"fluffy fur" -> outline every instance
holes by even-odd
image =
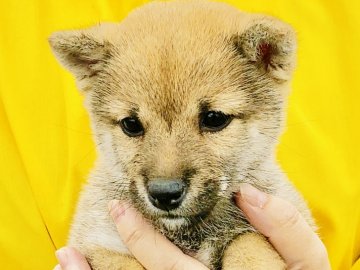
[[[76,78],[78,86],[86,97],[86,106],[90,115],[98,152],[98,160],[81,195],[70,235],[69,244],[81,250],[92,264],[93,269],[142,269],[129,253],[119,237],[108,213],[106,205],[112,199],[129,200],[152,224],[185,252],[197,258],[212,269],[285,269],[284,263],[268,242],[255,231],[232,201],[232,196],[242,182],[250,183],[262,190],[284,198],[294,204],[312,226],[313,224],[310,214],[303,200],[286,178],[276,163],[274,153],[278,137],[281,133],[286,96],[295,60],[296,43],[293,31],[289,26],[271,17],[244,13],[224,4],[204,1],[177,1],[173,2],[153,2],[133,11],[125,20],[118,24],[101,24],[86,30],[57,32],[50,37],[50,44],[57,58]],[[162,211],[154,207],[149,201],[145,184],[156,177],[185,179],[188,183],[188,191],[181,207],[169,212]],[[222,112],[233,117],[229,126],[218,132],[204,132],[199,129],[199,114],[210,110]],[[118,124],[120,120],[129,116],[138,116],[145,130],[144,136],[131,138],[124,134]]]

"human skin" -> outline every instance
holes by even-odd
[[[235,195],[235,202],[244,213],[252,225],[260,232],[265,235],[287,264],[288,269],[315,270],[327,270],[331,268],[325,246],[317,235],[309,226],[294,206],[284,200],[262,192],[247,184],[241,184],[240,192]],[[209,269],[197,261],[184,253],[162,235],[158,233],[131,207],[125,203],[112,200],[109,204],[109,210],[118,230],[120,236],[132,254],[147,270],[163,270],[170,269],[174,270],[187,269],[204,270]],[[73,248],[69,247],[63,247],[56,252],[56,256],[60,263],[54,269],[71,270],[91,270],[83,255]]]

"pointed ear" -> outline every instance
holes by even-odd
[[[290,79],[295,65],[296,49],[296,38],[293,29],[288,25],[274,18],[268,17],[257,17],[251,14],[243,31],[234,37],[234,43],[237,51],[260,68],[266,71],[273,78],[280,81],[286,81]]]
[[[100,35],[90,29],[91,30],[73,31],[62,31],[53,33],[49,38],[49,42],[53,52],[60,63],[76,77],[78,83],[83,80],[88,81],[88,79],[96,75],[100,71],[102,70],[111,56],[111,44],[103,39]]]

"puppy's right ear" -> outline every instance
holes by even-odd
[[[95,76],[104,68],[111,56],[111,44],[100,37],[90,30],[84,30],[82,31],[62,31],[53,33],[49,38],[49,42],[53,52],[60,63],[73,74],[80,85],[84,85],[83,83]]]
[[[288,81],[291,77],[295,63],[296,49],[296,38],[294,30],[288,25],[274,18],[266,16],[249,14],[245,19],[247,20],[243,30],[240,34],[236,34],[233,38],[234,44],[237,51],[251,62],[264,71],[271,77],[279,81]]]

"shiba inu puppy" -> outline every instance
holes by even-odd
[[[288,181],[276,163],[274,154],[278,136],[281,132],[289,83],[295,62],[296,42],[293,30],[286,24],[267,16],[243,13],[225,4],[203,1],[177,1],[173,2],[152,2],[134,11],[120,24],[101,24],[85,30],[57,32],[49,38],[51,47],[58,60],[74,75],[79,88],[86,98],[86,106],[90,115],[98,151],[98,160],[81,195],[68,243],[84,253],[94,269],[143,269],[141,265],[131,256],[119,237],[107,209],[107,204],[111,199],[127,200],[156,228],[185,252],[196,258],[212,269],[285,269],[284,262],[264,237],[257,233],[234,204],[232,198],[241,183],[249,183],[266,192],[282,197],[294,204],[312,226],[312,218],[302,198]]]

